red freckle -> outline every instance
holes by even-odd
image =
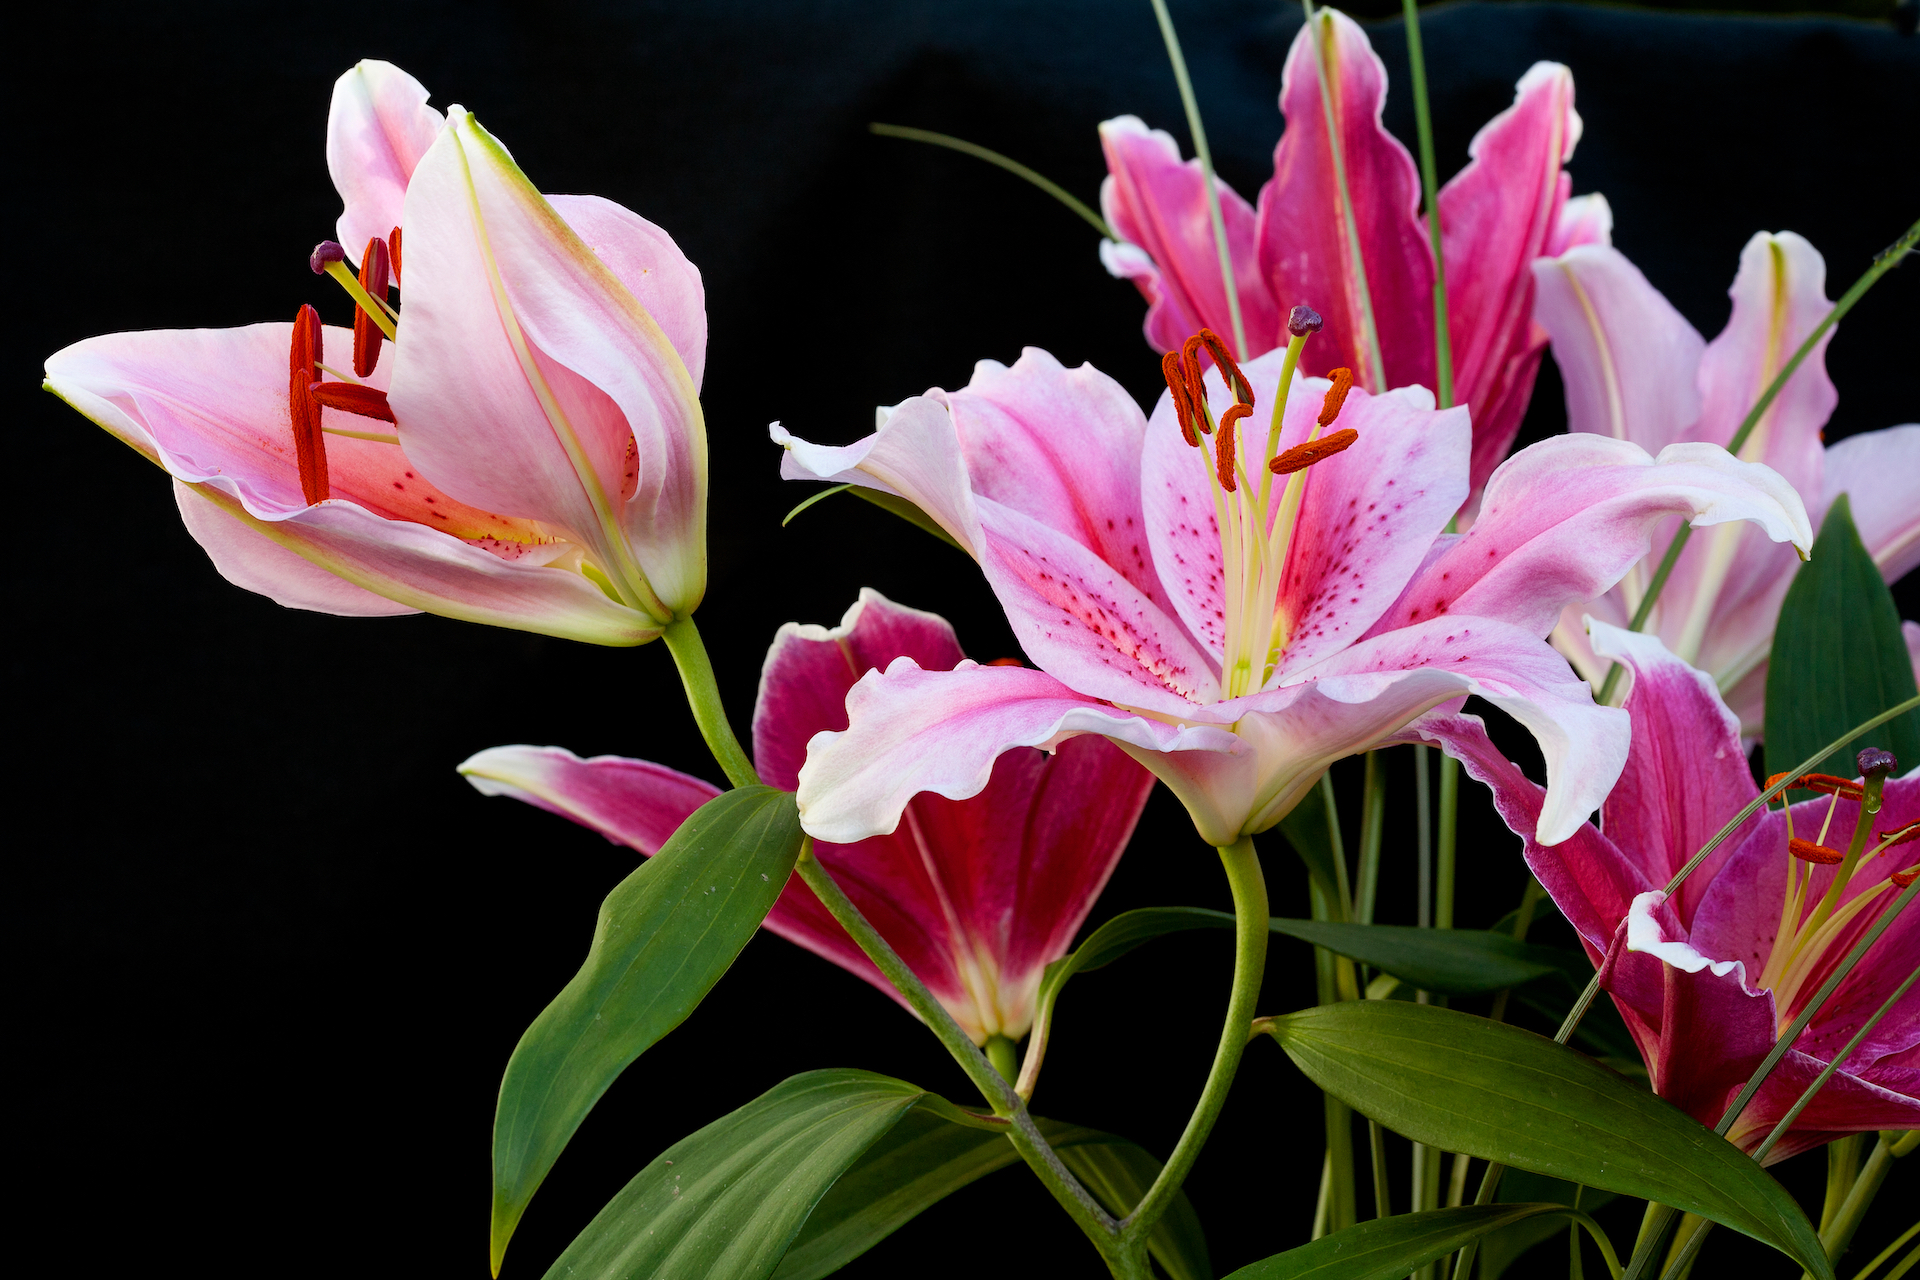
[[[433,497],[429,496],[424,500],[430,504],[436,503],[437,499]]]
[[[400,490],[404,491],[404,485],[397,481],[393,482],[393,486],[396,490]]]
[[[410,472],[405,473],[406,478],[410,479],[415,478],[414,473]]]

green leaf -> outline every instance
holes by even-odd
[[[600,910],[588,955],[583,967],[524,1033],[508,1064],[496,1109],[491,1250],[495,1275],[513,1230],[536,1190],[585,1116],[609,1085],[634,1059],[685,1019],[728,968],[763,920],[790,876],[802,839],[793,795],[756,785],[727,792],[698,809],[658,851],[609,893]]]
[[[808,1072],[788,1079],[750,1103],[681,1140],[649,1164],[602,1209],[546,1273],[550,1280],[638,1280],[642,1277],[671,1277],[675,1280],[759,1280],[772,1274],[819,1200],[843,1173],[918,1104],[951,1105],[906,1082],[858,1070],[833,1069]],[[1002,1138],[979,1134],[1010,1148]]]
[[[775,1272],[775,1280],[817,1280],[840,1269],[939,1200],[989,1173],[1020,1162],[1016,1150],[1000,1135],[957,1126],[922,1109],[908,1113],[849,1169],[819,1203]],[[1138,1146],[1096,1130],[1039,1118],[1035,1122],[1066,1163],[1108,1210],[1121,1216],[1130,1211],[1160,1166]],[[1190,1203],[1182,1192],[1150,1236],[1149,1248],[1174,1280],[1207,1280],[1211,1275],[1204,1234]]]
[[[1388,973],[1417,988],[1452,995],[1468,995],[1514,987],[1576,966],[1586,974],[1592,971],[1584,957],[1561,949],[1519,942],[1507,934],[1477,930],[1423,929],[1407,926],[1329,922],[1275,918],[1269,921],[1271,931],[1306,941]]]
[[[1409,1273],[1485,1235],[1530,1219],[1578,1217],[1577,1212],[1558,1204],[1491,1204],[1443,1208],[1365,1221],[1235,1271],[1226,1280],[1403,1280]]]
[[[896,515],[958,549],[960,545],[954,537],[920,507],[906,498],[856,484],[850,490],[854,495]]]
[[[1544,1241],[1565,1235],[1568,1225],[1550,1216],[1541,1215],[1528,1218],[1493,1231],[1483,1238],[1478,1253],[1478,1280],[1496,1280],[1524,1254]],[[1590,1213],[1617,1198],[1613,1193],[1579,1188],[1573,1183],[1515,1169],[1503,1176],[1496,1199],[1501,1203],[1552,1203],[1572,1205],[1578,1191],[1580,1210]]]
[[[1680,1111],[1567,1047],[1527,1031],[1443,1008],[1390,1001],[1358,1001],[1318,1007],[1271,1019],[1265,1026],[1311,1081],[1355,1109],[1417,1142],[1596,1187],[1672,1205],[1731,1227],[1785,1252],[1819,1280],[1830,1280],[1832,1269],[1804,1213],[1772,1177],[1734,1146]]]
[[[1892,595],[1855,529],[1847,496],[1841,495],[1828,511],[1808,562],[1800,566],[1786,594],[1776,626],[1766,682],[1765,751],[1769,769],[1788,769],[1859,723],[1915,695],[1916,683]],[[1920,762],[1920,712],[1919,708],[1860,738],[1849,750],[1879,747],[1892,751],[1905,770]],[[1847,777],[1855,773],[1850,754],[1838,753],[1822,768]],[[1794,799],[1806,799],[1810,793],[1795,791]]]

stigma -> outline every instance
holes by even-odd
[[[1204,328],[1162,359],[1162,370],[1183,442],[1197,451],[1207,472],[1221,546],[1223,613],[1222,697],[1229,699],[1257,691],[1272,677],[1285,650],[1292,624],[1278,604],[1311,467],[1331,459],[1357,442],[1359,433],[1349,428],[1332,430],[1354,382],[1350,369],[1336,369],[1308,440],[1281,451],[1282,419],[1302,346],[1323,322],[1311,308],[1299,306],[1288,319],[1289,340],[1263,441],[1245,438],[1257,406],[1253,388],[1218,335]],[[1203,360],[1211,360],[1232,400],[1215,419],[1208,401]]]

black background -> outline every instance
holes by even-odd
[[[1123,111],[1186,136],[1147,4],[1049,3],[54,6],[52,28],[13,69],[16,231],[7,385],[16,503],[10,689],[16,707],[12,881],[15,1103],[25,1114],[9,1253],[101,1275],[172,1264],[215,1275],[484,1274],[492,1096],[513,1041],[580,962],[600,897],[630,869],[631,855],[543,813],[473,793],[451,768],[475,749],[512,741],[639,755],[714,778],[663,649],[605,650],[425,617],[362,621],[291,612],[223,583],[181,527],[163,476],[36,387],[47,353],[98,331],[286,319],[306,300],[344,322],[346,299],[305,267],[339,210],[321,155],[330,82],[360,57],[388,57],[479,116],[545,190],[609,195],[669,229],[705,274],[712,333],[705,394],[713,461],[711,589],[699,614],[736,724],[745,725],[765,644],[781,621],[835,622],[863,584],[951,617],[976,658],[1017,653],[1006,623],[964,558],[862,503],[836,498],[779,527],[803,489],[778,482],[768,420],[825,442],[863,435],[872,410],[1033,344],[1109,371],[1144,399],[1158,383],[1133,287],[1106,277],[1090,229],[1031,188],[967,158],[865,134],[870,119],[949,131],[1018,157],[1091,200],[1103,171],[1093,125]],[[1468,3],[1426,15],[1442,179],[1535,58],[1571,64],[1587,131],[1572,166],[1576,192],[1604,191],[1616,212],[1616,242],[1706,335],[1719,331],[1739,248],[1756,228],[1800,230],[1827,256],[1834,296],[1919,212],[1920,47],[1883,25]],[[631,1069],[593,1113],[524,1219],[506,1274],[536,1275],[626,1178],[674,1140],[804,1068],[863,1065],[966,1099],[967,1084],[931,1038],[876,991],[774,937],[761,937],[692,1019]],[[1165,1155],[1203,1078],[1223,1002],[1230,952],[1213,936],[1169,940],[1077,985],[1064,1006],[1038,1109],[1126,1134]],[[1306,1238],[1323,1143],[1318,1099],[1270,1045],[1256,1045],[1190,1186],[1222,1272]],[[959,1193],[866,1257],[847,1274],[1098,1274],[1094,1254],[1017,1169]],[[1300,18],[1286,5],[1186,2],[1175,7],[1222,174],[1250,198],[1267,175],[1280,64]],[[1842,397],[1828,439],[1915,418],[1916,267],[1886,280],[1841,328],[1828,360]],[[1093,919],[1150,904],[1227,905],[1215,860],[1161,791]],[[1518,900],[1517,844],[1470,789],[1463,819],[1460,923],[1488,925]],[[1397,752],[1381,919],[1412,920],[1410,786]],[[1276,940],[1264,1011],[1311,1001],[1306,949]],[[1391,23],[1372,30],[1394,82],[1387,126],[1412,142],[1402,37]],[[1281,841],[1263,839],[1277,914],[1306,914],[1302,874]],[[1708,1257],[1786,1275],[1783,1260],[1722,1231]],[[1563,426],[1559,384],[1548,362],[1524,440]],[[1855,1266],[1898,1230],[1889,1205],[1861,1235]],[[1809,1196],[1822,1175],[1818,1155],[1781,1168]]]

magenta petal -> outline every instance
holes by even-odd
[[[507,795],[567,818],[650,856],[657,851],[692,813],[721,792],[705,781],[656,764],[612,755],[582,759],[558,747],[504,746],[481,751],[458,766],[458,771],[485,796]]]
[[[336,81],[328,121],[326,152],[329,171],[345,205],[336,227],[337,240],[356,263],[370,238],[386,239],[402,222],[404,197],[411,175],[445,123],[441,113],[426,105],[429,93],[418,81],[389,62],[365,59]]]
[[[1103,122],[1099,132],[1109,171],[1101,192],[1103,212],[1124,244],[1102,243],[1102,259],[1114,275],[1133,279],[1150,304],[1144,327],[1150,344],[1160,351],[1174,350],[1203,326],[1215,330],[1231,347],[1234,336],[1199,159],[1180,162],[1178,144],[1164,131],[1148,129],[1136,116],[1122,116]],[[1278,309],[1260,271],[1255,250],[1255,213],[1245,200],[1216,178],[1248,351],[1235,353],[1242,361],[1284,344]]]
[[[1305,345],[1300,364],[1304,372],[1320,375],[1337,366],[1352,367],[1357,383],[1375,392],[1409,384],[1434,385],[1432,325],[1433,256],[1418,216],[1419,183],[1412,157],[1380,124],[1388,86],[1385,70],[1360,27],[1343,14],[1328,9],[1320,18],[1335,124],[1344,163],[1346,200],[1336,174],[1312,26],[1304,27],[1292,45],[1284,70],[1280,101],[1287,125],[1274,153],[1275,176],[1259,196],[1257,249],[1275,301],[1282,313],[1303,302],[1325,316],[1326,327]],[[1369,305],[1378,339],[1380,360],[1374,358],[1363,332]],[[1349,237],[1357,238],[1365,284],[1353,260]]]
[[[1581,119],[1573,109],[1574,89],[1571,72],[1559,63],[1537,62],[1518,82],[1514,104],[1481,128],[1469,145],[1470,163],[1438,193],[1457,401],[1471,406],[1474,426],[1474,452],[1470,486],[1477,491],[1508,453],[1520,425],[1546,339],[1533,326],[1533,261],[1549,252],[1571,181],[1562,170],[1581,134]]]
[[[1623,706],[1633,721],[1633,736],[1626,769],[1601,809],[1603,828],[1619,847],[1648,861],[1642,865],[1651,883],[1664,885],[1734,814],[1757,794],[1740,740],[1740,725],[1721,700],[1710,676],[1676,659],[1657,638],[1596,622],[1591,625],[1592,648],[1602,658],[1623,662],[1630,674],[1630,690]],[[1682,885],[1679,918],[1691,928],[1694,909],[1733,849],[1762,821],[1757,814]]]
[[[752,726],[755,765],[764,783],[789,790],[796,788],[810,738],[822,730],[841,731],[847,727],[846,696],[868,670],[882,669],[903,654],[928,671],[951,670],[965,658],[949,623],[937,615],[898,605],[870,588],[864,590],[836,628],[790,623],[780,627],[763,666]]]

